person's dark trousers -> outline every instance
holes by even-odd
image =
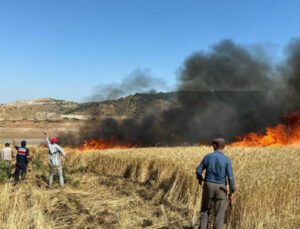
[[[202,198],[202,202],[200,216],[200,229],[207,229],[208,227],[208,220],[210,211],[213,205],[214,205],[215,215],[214,229],[222,229],[223,227],[226,209],[228,204],[227,203],[226,185],[220,184],[205,182],[203,186]]]
[[[16,165],[15,172],[14,176],[15,174],[15,182],[18,182],[20,180],[20,176],[25,176],[27,167],[28,166],[24,163],[17,162]]]

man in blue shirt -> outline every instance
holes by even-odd
[[[229,201],[231,201],[233,197],[233,193],[235,192],[235,182],[233,173],[232,168],[231,161],[228,157],[224,155],[223,150],[225,147],[225,140],[221,138],[218,138],[213,140],[212,144],[215,152],[206,155],[200,164],[197,168],[196,172],[198,181],[201,186],[203,181],[204,180],[202,195],[202,200],[200,216],[200,229],[207,229],[208,225],[208,219],[209,213],[213,202],[215,207],[215,214],[216,216],[214,224],[214,229],[219,229],[223,228],[225,213],[227,206],[227,179],[229,184]],[[206,169],[205,178],[203,180],[202,173]]]

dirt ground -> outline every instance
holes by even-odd
[[[38,144],[42,141],[44,137],[42,133],[45,131],[49,132],[50,135],[56,135],[60,133],[73,132],[77,132],[80,127],[84,122],[78,120],[74,121],[68,120],[62,121],[0,121],[0,144],[9,141],[13,138],[18,140],[25,139],[31,144]]]

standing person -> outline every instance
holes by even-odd
[[[29,155],[29,150],[26,146],[27,144],[28,143],[24,140],[21,141],[21,146],[16,146],[15,139],[13,139],[13,145],[17,151],[16,161],[15,176],[15,184],[17,184],[19,182],[20,178],[20,176],[24,178],[26,174],[27,170],[28,160],[30,158]]]
[[[212,145],[213,145],[214,152],[206,155],[196,170],[197,178],[200,185],[202,185],[202,181],[204,180],[203,188],[202,195],[202,202],[200,216],[200,229],[207,229],[208,225],[208,219],[209,213],[213,202],[215,207],[215,214],[216,216],[214,224],[214,229],[219,229],[223,228],[225,213],[227,206],[227,183],[226,179],[228,179],[229,185],[229,196],[228,194],[229,201],[232,201],[235,190],[235,181],[232,168],[231,161],[224,153],[223,151],[225,147],[225,140],[221,138],[213,139]],[[202,173],[206,169],[205,179],[202,178]]]
[[[6,143],[4,148],[1,151],[1,160],[5,162],[6,170],[7,177],[10,179],[11,177],[11,164],[13,159],[13,155],[12,150],[9,143]]]
[[[49,172],[49,185],[50,189],[52,187],[54,174],[56,169],[58,170],[59,178],[61,187],[65,187],[64,186],[63,169],[60,156],[61,157],[62,156],[66,159],[67,159],[66,155],[62,147],[61,147],[56,143],[58,143],[58,139],[54,137],[53,137],[49,140],[48,134],[47,132],[43,133],[46,135],[46,140],[49,150],[48,154]]]

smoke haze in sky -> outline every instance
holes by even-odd
[[[150,70],[145,70],[137,69],[133,71],[133,72],[123,79],[121,83],[117,83],[104,85],[98,85],[94,90],[92,96],[86,98],[87,101],[100,101],[117,99],[121,97],[127,96],[131,94],[138,93],[153,93],[157,90],[165,90],[167,85],[163,79],[153,77]]]
[[[278,123],[281,117],[289,111],[300,111],[300,73],[300,39],[294,39],[287,45],[285,58],[280,64],[264,58],[260,58],[260,54],[266,57],[262,52],[263,47],[260,48],[260,53],[255,52],[258,49],[249,49],[230,40],[224,40],[216,44],[207,52],[202,51],[194,53],[185,60],[179,72],[176,105],[170,107],[166,110],[151,112],[139,119],[129,117],[123,120],[105,117],[88,128],[83,128],[86,130],[78,142],[91,139],[114,139],[119,143],[127,143],[145,146],[162,145],[172,145],[193,144],[201,142],[208,142],[215,137],[224,137],[231,142],[236,136],[264,130],[268,126]],[[125,80],[119,86],[108,91],[119,96],[123,93],[139,88],[150,88],[149,85],[155,85],[155,79],[146,77],[147,83],[141,82],[133,76],[132,80]]]

